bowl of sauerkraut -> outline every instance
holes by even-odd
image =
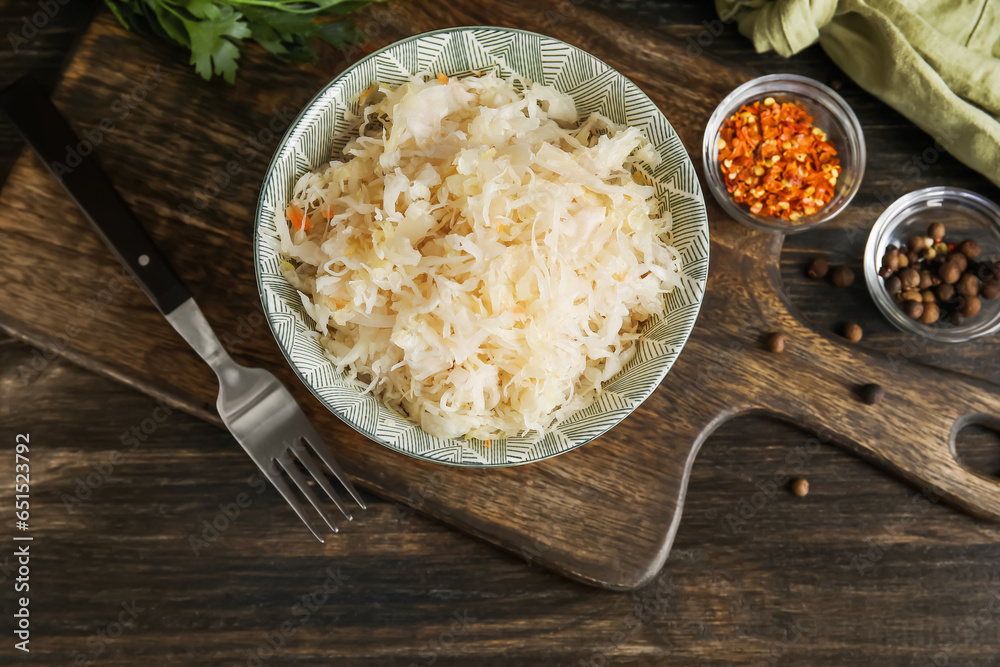
[[[689,156],[664,115],[630,80],[588,53],[549,37],[509,28],[473,27],[434,31],[395,43],[355,63],[322,90],[291,125],[268,168],[257,209],[254,248],[257,278],[265,313],[278,344],[305,385],[337,416],[372,440],[403,453],[441,463],[485,467],[523,464],[561,454],[600,436],[632,412],[663,380],[693,329],[707,280],[709,240],[704,200]]]

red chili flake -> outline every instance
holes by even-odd
[[[794,221],[804,215],[811,215],[831,200],[841,169],[835,148],[828,140],[825,132],[813,126],[813,118],[801,107],[793,103],[778,103],[771,97],[744,106],[721,125],[718,143],[720,167],[728,190],[735,202],[747,205],[752,213]]]

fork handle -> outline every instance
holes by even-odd
[[[192,296],[177,276],[115,188],[93,155],[93,146],[86,155],[81,155],[83,147],[91,145],[81,141],[38,83],[30,77],[23,77],[0,93],[0,106],[19,133],[66,189],[106,243],[130,272],[135,280],[162,313],[167,316]]]

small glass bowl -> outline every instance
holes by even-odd
[[[885,317],[902,331],[919,335],[936,341],[949,343],[964,342],[1000,331],[1000,299],[982,300],[982,307],[978,315],[957,326],[943,320],[929,326],[906,316],[885,289],[883,280],[878,274],[886,247],[891,244],[901,247],[905,246],[909,237],[916,235],[925,236],[932,221],[944,223],[946,230],[946,241],[958,243],[966,239],[974,239],[981,248],[980,262],[1000,260],[1000,207],[978,194],[964,189],[949,187],[931,187],[909,193],[896,200],[884,211],[872,228],[864,255],[864,272],[868,289],[873,299]]]
[[[738,87],[721,102],[712,115],[705,130],[703,145],[703,163],[709,188],[722,207],[734,218],[752,227],[773,232],[794,233],[819,225],[832,219],[846,208],[857,192],[863,177],[866,161],[866,152],[863,132],[857,117],[840,95],[816,80],[792,74],[776,74],[759,77]],[[842,170],[837,181],[833,198],[815,213],[792,221],[752,214],[746,204],[737,204],[728,191],[719,164],[718,138],[723,123],[743,106],[772,96],[777,102],[793,102],[803,107],[814,119],[814,126],[826,131],[829,141],[835,146]]]

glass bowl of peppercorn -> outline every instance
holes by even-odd
[[[868,289],[881,312],[899,329],[942,342],[962,342],[997,332],[1000,328],[1000,207],[975,192],[953,187],[931,187],[906,194],[891,204],[882,214],[872,229],[865,252],[864,269]]]
[[[865,170],[866,154],[863,132],[856,116],[840,95],[818,81],[792,74],[777,74],[759,77],[737,88],[720,103],[708,122],[703,141],[703,162],[706,179],[715,198],[730,216],[752,227],[774,232],[791,233],[805,230],[831,220],[848,206],[858,190]]]

